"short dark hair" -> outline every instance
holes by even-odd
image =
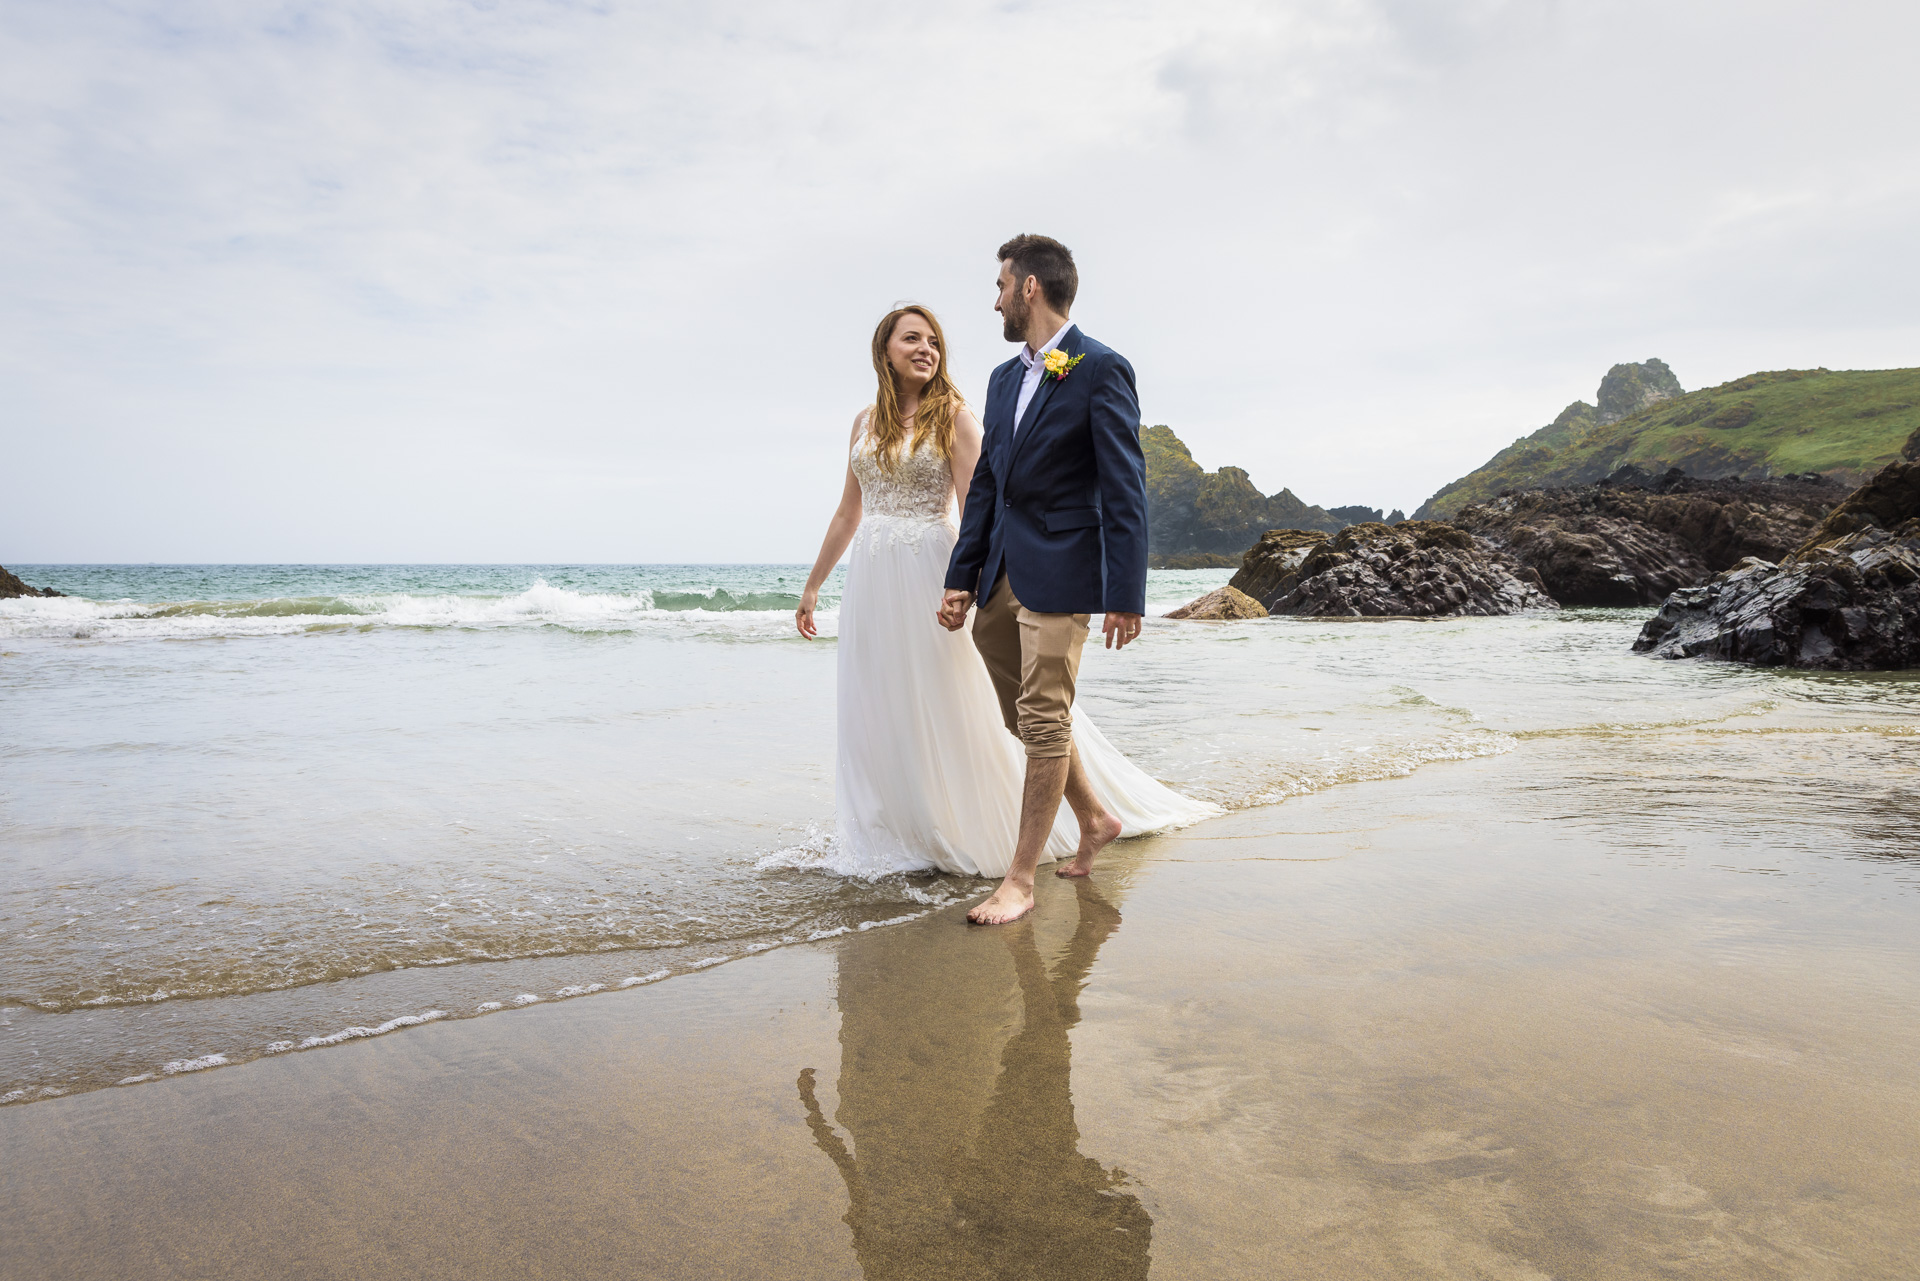
[[[1048,304],[1063,315],[1068,312],[1077,294],[1078,275],[1071,251],[1057,240],[1042,235],[1022,234],[1011,239],[1000,247],[998,259],[1003,262],[1011,260],[1011,269],[1017,285],[1030,275],[1037,278]]]

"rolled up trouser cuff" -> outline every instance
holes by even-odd
[[[1072,729],[1069,721],[1064,723],[1025,724],[1020,727],[1019,733],[1027,758],[1040,759],[1068,757],[1072,749]]]

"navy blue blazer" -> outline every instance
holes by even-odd
[[[983,419],[984,438],[945,582],[946,589],[972,591],[983,604],[1005,572],[1020,603],[1043,613],[1144,612],[1148,539],[1144,457],[1139,439],[1140,416],[1133,369],[1119,353],[1085,336],[1075,325],[1059,344],[1069,355],[1085,357],[1062,379],[1044,376],[1016,433],[1013,418],[1025,369],[1017,357],[998,367],[990,378]]]

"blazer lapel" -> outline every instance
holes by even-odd
[[[1017,455],[1022,445],[1038,425],[1046,405],[1060,379],[1044,374],[1023,419],[1016,423],[1013,433],[1013,454]],[[1077,325],[1070,328],[1060,346],[1070,357],[1082,354],[1081,334]]]

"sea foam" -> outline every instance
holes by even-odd
[[[585,592],[538,581],[515,595],[397,593],[182,602],[98,601],[77,597],[0,600],[0,637],[68,638],[95,641],[270,636],[386,628],[446,628],[558,627],[582,631],[621,631],[655,629],[751,639],[785,638],[792,635],[792,614],[799,597],[779,592],[679,591]],[[829,608],[819,615],[823,635],[834,635],[838,614]]]

